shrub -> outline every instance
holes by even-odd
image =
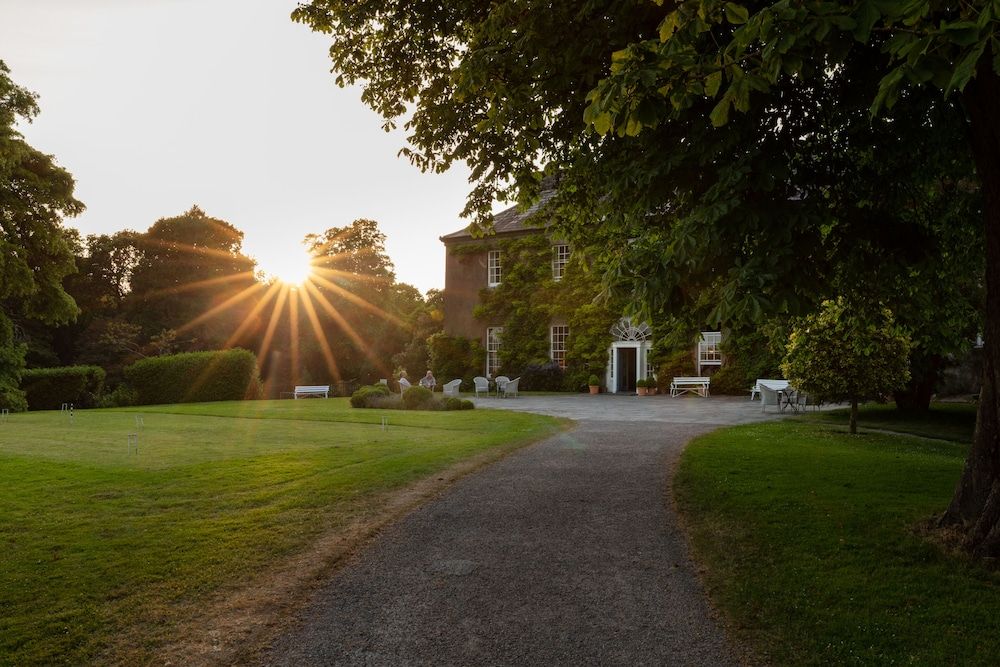
[[[430,405],[434,398],[432,392],[424,387],[416,386],[412,386],[402,394],[402,402],[405,409],[413,410],[420,409],[430,409]]]
[[[124,407],[136,405],[137,399],[136,391],[123,382],[109,393],[102,396],[97,407],[105,408]]]
[[[724,355],[724,363],[712,376],[711,394],[746,395],[758,378],[781,378],[780,364],[788,338],[788,333],[783,322],[766,322],[751,330],[730,332],[723,340],[720,347]]]
[[[350,400],[352,407],[360,408],[423,410],[431,411],[438,410],[465,410],[475,408],[474,404],[470,401],[451,396],[447,397],[435,396],[431,391],[419,386],[412,387],[401,396],[397,394],[392,394],[384,384],[362,387],[353,394]]]
[[[429,355],[429,366],[442,381],[461,378],[466,386],[471,385],[473,377],[483,374],[483,364],[485,357],[485,351],[479,342],[466,338],[438,333],[431,336],[427,339]]]
[[[600,386],[600,381],[599,377],[595,374],[591,374],[587,381],[589,386]]]
[[[665,358],[656,375],[659,390],[664,393],[668,392],[673,378],[680,376],[693,376],[695,373],[695,365],[690,350],[680,350]]]
[[[229,350],[186,353],[143,359],[125,368],[126,381],[136,391],[136,405],[254,399],[261,396],[261,384],[255,355],[247,350],[235,348]]]
[[[851,401],[850,432],[856,434],[857,408],[859,400],[881,399],[907,382],[909,378],[908,358],[911,345],[909,337],[898,328],[890,310],[864,313],[854,309],[842,297],[834,301],[824,301],[818,312],[803,319],[790,335],[786,355],[781,365],[786,377],[795,388],[823,401]]]
[[[520,387],[525,390],[536,391],[562,391],[564,383],[564,372],[557,362],[552,361],[546,363],[536,364],[527,364],[520,373]]]
[[[387,386],[382,384],[376,384],[361,387],[352,394],[350,400],[351,406],[357,408],[376,407],[370,403],[377,398],[382,398],[390,396],[391,392]]]
[[[72,403],[79,408],[87,408],[98,407],[105,378],[105,371],[97,366],[71,366],[51,368],[30,369],[23,372],[21,378],[21,387],[25,394],[29,410],[47,410],[60,408],[62,403]]]

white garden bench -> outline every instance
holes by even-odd
[[[294,399],[297,399],[301,396],[317,396],[321,395],[325,398],[328,398],[330,387],[329,385],[312,385],[308,386],[295,386],[294,393]]]
[[[685,393],[693,392],[703,397],[709,396],[710,377],[673,377],[670,387],[670,393],[673,398]]]

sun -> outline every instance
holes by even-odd
[[[309,280],[313,273],[313,260],[303,247],[293,250],[286,250],[282,252],[269,253],[265,256],[258,257],[260,270],[270,277],[290,286],[300,286]]]

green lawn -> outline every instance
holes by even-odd
[[[775,664],[937,664],[994,665],[1000,655],[1000,636],[996,631],[1000,610],[1000,574],[945,555],[914,532],[915,526],[946,507],[963,466],[967,444],[875,433],[852,437],[823,423],[788,421],[724,429],[695,440],[684,452],[675,482],[676,499],[689,528],[696,558],[706,567],[705,578],[711,596],[727,617],[738,637],[766,660]],[[943,430],[924,423],[915,429],[934,438],[951,432],[947,417]]]
[[[940,402],[931,404],[931,410],[922,414],[902,413],[895,409],[895,404],[871,404],[860,407],[858,424],[860,429],[876,429],[913,434],[919,436],[971,443],[976,419],[977,406],[971,403],[944,403]],[[843,424],[846,428],[849,418],[849,408],[836,410],[804,413],[804,418],[811,420]]]
[[[306,549],[313,540],[376,510],[387,493],[433,475],[458,462],[488,451],[497,455],[560,429],[560,420],[530,414],[484,410],[428,413],[351,409],[345,399],[176,405],[124,410],[78,411],[72,423],[58,412],[13,414],[0,428],[0,664],[76,664],[97,660],[112,642],[128,638],[130,661],[148,662],[160,642],[170,638],[171,608],[185,609],[221,590],[237,587],[256,572]],[[139,454],[128,452],[127,434],[139,432]],[[141,415],[145,426],[137,428],[136,415]]]

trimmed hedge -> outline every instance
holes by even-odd
[[[351,395],[350,402],[353,408],[363,408],[368,407],[372,399],[387,397],[392,393],[387,385],[377,384],[376,385],[362,386]]]
[[[59,409],[63,403],[71,403],[78,408],[96,408],[101,398],[106,371],[97,366],[70,366],[62,367],[23,370],[20,383],[21,388],[25,393],[29,410],[46,410]]]
[[[451,396],[447,397],[435,396],[431,391],[419,386],[410,388],[402,395],[392,393],[385,385],[378,384],[369,386],[363,386],[353,393],[350,400],[352,407],[357,408],[440,411],[463,410],[474,409],[474,404],[470,401]]]
[[[402,401],[405,408],[412,410],[422,409],[434,400],[433,392],[426,388],[419,386],[412,386],[402,394]]]
[[[135,390],[135,405],[254,399],[261,397],[262,389],[256,357],[251,351],[236,348],[228,350],[185,353],[144,359],[125,368],[124,372],[127,382]]]

